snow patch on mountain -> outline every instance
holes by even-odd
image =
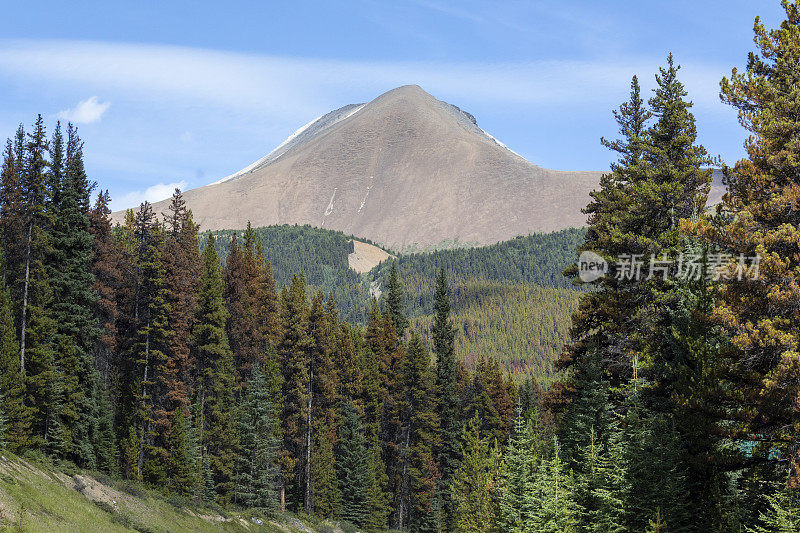
[[[336,124],[350,117],[363,108],[367,104],[351,104],[316,118],[295,131],[285,140],[267,155],[235,173],[225,177],[211,184],[212,185],[234,180],[272,163],[295,147],[304,143],[327,130]]]

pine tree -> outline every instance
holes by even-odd
[[[309,313],[309,334],[311,345],[309,363],[310,397],[310,408],[307,429],[313,433],[306,440],[312,442],[312,451],[308,467],[312,471],[310,476],[312,507],[325,516],[333,516],[338,506],[339,494],[333,464],[333,446],[335,442],[336,406],[338,402],[338,372],[333,359],[333,352],[337,344],[338,318],[334,301],[331,296],[326,303],[322,293],[318,292],[312,301]]]
[[[188,413],[191,391],[191,361],[190,343],[197,302],[198,280],[201,268],[197,233],[198,227],[193,220],[191,212],[187,210],[181,191],[177,188],[172,196],[168,214],[163,214],[167,224],[164,245],[165,296],[170,309],[169,319],[169,328],[172,333],[172,340],[168,354],[165,382],[165,403],[160,414],[163,420],[172,418],[176,409],[184,410],[184,418]],[[170,424],[162,422],[162,426],[168,430]]]
[[[121,446],[127,448],[124,456],[137,458],[135,464],[123,464],[123,471],[127,476],[144,480],[155,485],[165,485],[164,465],[167,453],[156,425],[156,414],[162,407],[171,334],[168,322],[170,309],[166,297],[163,262],[162,258],[164,233],[162,225],[157,221],[150,205],[146,201],[137,212],[133,220],[132,235],[133,240],[132,259],[131,301],[126,306],[131,314],[123,347],[126,351],[121,370],[120,382],[121,396],[118,405],[120,412],[121,428],[134,427],[138,431],[134,440],[123,434]]]
[[[387,494],[388,478],[383,460],[381,456],[381,447],[379,442],[373,442],[370,446],[370,451],[368,457],[368,483],[366,507],[367,513],[363,526],[369,530],[384,530],[387,524],[388,518],[391,512],[390,500]]]
[[[224,272],[225,284],[225,295],[229,313],[227,329],[237,370],[237,382],[241,387],[246,383],[249,377],[250,368],[263,357],[266,340],[266,322],[263,310],[263,286],[262,273],[257,260],[253,232],[248,223],[244,246],[239,246],[235,232],[229,247],[228,257]]]
[[[166,447],[169,452],[167,456],[165,468],[168,482],[166,487],[171,493],[189,497],[193,496],[199,481],[199,474],[195,461],[191,431],[191,423],[184,414],[183,410],[178,409],[174,411],[169,433],[167,437]]]
[[[731,339],[730,349],[723,351],[723,365],[729,368],[738,393],[734,416],[742,421],[728,435],[739,445],[750,445],[755,438],[758,444],[751,453],[775,468],[778,456],[797,462],[800,431],[797,400],[800,380],[797,349],[800,335],[796,327],[800,272],[799,224],[797,202],[799,189],[796,128],[798,120],[793,110],[798,104],[800,97],[792,88],[796,85],[800,56],[797,28],[800,23],[800,4],[789,0],[780,2],[786,15],[778,28],[768,29],[758,17],[754,25],[755,50],[749,53],[745,69],[735,69],[721,81],[721,99],[738,111],[739,121],[750,134],[744,146],[748,156],[731,167],[723,167],[728,192],[714,219],[700,219],[685,226],[734,259],[723,272],[725,279],[711,318],[722,326]],[[756,268],[748,270],[753,265],[756,255],[760,261]]]
[[[334,451],[334,433],[324,420],[314,423],[312,451],[310,459],[311,478],[311,511],[316,515],[328,518],[334,517],[339,513],[341,494],[337,478]]]
[[[318,292],[312,301],[309,311],[309,336],[311,340],[310,363],[310,370],[312,377],[312,405],[311,416],[312,424],[323,424],[329,429],[334,428],[336,421],[336,407],[338,403],[339,373],[334,362],[334,351],[337,345],[339,330],[339,321],[335,301],[331,296],[326,303],[323,293]]]
[[[280,318],[282,334],[277,347],[283,379],[284,409],[282,415],[284,440],[282,468],[284,487],[289,490],[288,496],[298,505],[298,509],[310,510],[310,484],[308,480],[311,471],[307,468],[311,451],[309,424],[311,395],[310,390],[309,361],[312,342],[308,328],[309,313],[305,291],[305,282],[302,277],[294,276],[289,287],[284,287],[281,294],[281,311]]]
[[[23,377],[20,371],[19,346],[12,314],[12,305],[9,292],[5,283],[5,275],[0,278],[0,390],[2,397],[0,404],[0,409],[5,419],[3,438],[8,449],[15,452],[23,449],[27,446],[30,432],[30,414],[23,402],[24,396],[24,384]],[[0,251],[0,271],[4,273],[2,253]]]
[[[391,316],[398,335],[402,339],[408,326],[408,318],[405,316],[403,298],[403,291],[401,283],[398,276],[395,262],[393,262],[390,270],[389,277],[386,288],[387,293],[385,301],[386,309]]]
[[[446,527],[450,527],[454,516],[451,503],[450,488],[451,480],[459,461],[460,446],[459,442],[461,410],[457,388],[457,367],[454,349],[455,331],[450,320],[450,292],[444,268],[442,268],[437,279],[435,294],[435,315],[431,333],[434,352],[436,356],[436,385],[437,405],[440,421],[439,445],[437,449],[437,460],[441,471],[440,494],[441,506]]]
[[[257,294],[257,301],[260,302],[260,312],[264,325],[264,332],[269,345],[274,346],[277,344],[280,333],[279,314],[279,303],[276,285],[271,264],[266,258],[263,249],[260,237],[256,243],[255,254],[256,260],[259,270],[259,274]]]
[[[504,377],[496,358],[479,355],[475,365],[475,370],[467,387],[465,413],[477,414],[480,422],[481,433],[491,440],[504,441],[509,433],[510,425],[514,415],[512,395],[513,391],[513,382],[508,382]]]
[[[3,155],[2,168],[0,172],[0,228],[5,262],[4,267],[4,273],[5,281],[14,305],[13,314],[18,337],[20,332],[19,320],[21,316],[22,296],[20,280],[24,279],[26,251],[27,231],[25,216],[25,206],[23,201],[22,182],[25,132],[21,124],[13,140],[8,139]]]

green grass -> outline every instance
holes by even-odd
[[[70,476],[44,463],[31,462],[6,454],[0,460],[0,530],[53,533],[58,532],[128,532],[135,531],[151,533],[174,532],[289,532],[298,530],[286,524],[287,517],[278,518],[280,525],[265,520],[261,527],[250,521],[251,514],[244,512],[222,512],[192,507],[177,501],[171,501],[156,493],[134,486],[125,487],[121,482],[110,481],[100,476],[104,483],[93,477],[81,474]]]

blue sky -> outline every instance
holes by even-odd
[[[700,139],[710,153],[731,162],[740,157],[745,133],[737,124],[735,112],[718,101],[718,82],[734,66],[742,66],[752,45],[752,24],[757,14],[771,27],[782,20],[779,0],[737,1],[580,1],[476,2],[470,1],[228,2],[144,1],[5,2],[0,30],[0,137],[11,136],[19,123],[30,124],[36,113],[42,113],[52,125],[58,119],[75,121],[85,142],[86,164],[92,178],[111,191],[116,209],[167,196],[175,184],[190,188],[213,182],[265,155],[296,129],[323,113],[346,104],[367,101],[396,86],[417,83],[436,97],[473,113],[482,128],[537,165],[562,170],[606,170],[612,156],[599,144],[599,136],[613,137],[617,133],[610,111],[626,98],[631,75],[638,74],[648,91],[653,85],[653,75],[671,50],[682,67],[681,76],[694,103]]]

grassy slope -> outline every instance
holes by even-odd
[[[171,501],[159,495],[132,485],[79,473],[69,475],[48,465],[35,463],[5,454],[0,459],[0,527],[14,531],[53,533],[58,532],[199,532],[287,532],[300,531],[286,522],[301,523],[295,519],[286,516],[275,522],[264,520],[263,526],[249,521],[252,515],[243,513],[226,513],[193,507],[183,502]]]

